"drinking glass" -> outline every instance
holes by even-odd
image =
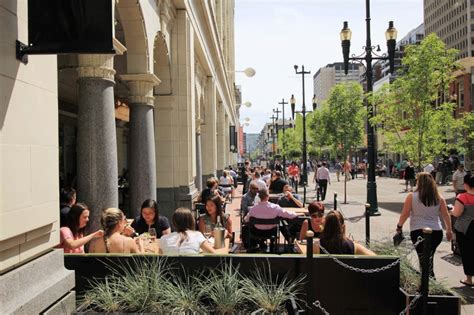
[[[205,239],[209,239],[211,237],[212,233],[212,231],[211,226],[210,226],[206,224],[204,228],[204,230],[203,235],[207,238]]]
[[[157,233],[155,228],[149,228],[149,231],[148,231],[150,238],[151,242],[155,242],[156,241]]]

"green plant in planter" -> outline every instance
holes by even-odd
[[[410,244],[406,246],[401,245],[396,248],[388,239],[383,241],[372,241],[370,247],[377,255],[383,255],[400,256],[400,286],[407,294],[416,294],[420,287],[421,283],[421,273],[415,269],[407,257],[412,250],[414,249],[410,242]],[[429,283],[429,294],[432,295],[459,295],[451,290],[444,282],[430,278]]]
[[[246,292],[243,286],[242,277],[238,270],[240,267],[234,267],[230,264],[223,263],[219,269],[213,269],[209,270],[209,275],[201,281],[202,291],[206,298],[212,302],[217,313],[225,315],[234,314],[238,314],[244,310],[247,302]]]
[[[168,312],[172,314],[205,314],[205,308],[201,301],[205,293],[202,287],[201,282],[203,277],[203,273],[199,272],[195,275],[187,275],[185,271],[183,271],[183,276],[174,275],[167,281],[163,283],[162,290],[162,297],[166,304]]]
[[[272,278],[270,265],[268,262],[268,268],[263,267],[263,268],[256,267],[256,270],[251,273],[249,277],[244,277],[243,282],[243,288],[247,295],[247,298],[257,309],[256,313],[260,312],[264,314],[286,313],[285,309],[285,303],[291,299],[300,302],[305,302],[298,296],[303,292],[305,275],[301,275],[293,280],[288,280],[287,276]]]
[[[146,312],[163,313],[167,313],[167,306],[163,297],[163,287],[167,282],[169,267],[164,259],[148,258],[150,259],[133,259],[133,264],[117,265],[113,263],[108,264],[107,267],[113,274],[106,277],[105,281],[93,280],[90,283],[91,289],[87,291],[80,301],[85,306],[85,310],[109,312],[132,312],[141,313]]]

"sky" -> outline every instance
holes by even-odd
[[[296,110],[301,110],[302,88],[302,76],[295,74],[294,65],[305,66],[305,71],[312,71],[305,78],[306,109],[311,109],[313,90],[313,75],[320,68],[330,63],[342,62],[342,52],[339,33],[342,28],[343,21],[348,21],[352,31],[351,54],[361,54],[366,41],[365,0],[235,0],[235,56],[236,70],[243,70],[248,67],[256,69],[256,76],[249,78],[242,73],[236,73],[236,84],[242,87],[242,102],[250,101],[253,105],[249,108],[242,106],[240,110],[240,119],[242,123],[246,118],[250,118],[250,125],[243,128],[246,133],[259,133],[266,122],[271,122],[272,110],[278,107],[281,112],[282,106],[278,104],[284,98],[287,102],[293,93],[296,99]],[[371,31],[372,45],[379,45],[386,52],[385,32],[388,27],[388,21],[393,20],[400,39],[423,22],[423,0],[371,0]],[[291,117],[290,105],[285,105],[285,118]]]

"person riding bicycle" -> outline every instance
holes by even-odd
[[[297,193],[297,189],[299,181],[299,172],[300,174],[299,168],[296,162],[294,161],[292,161],[290,166],[288,168],[289,180],[291,185],[295,190]]]

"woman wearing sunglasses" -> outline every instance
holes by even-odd
[[[324,226],[324,206],[321,202],[313,201],[308,207],[309,215],[310,213],[310,218],[309,218],[303,222],[300,232],[299,240],[304,240],[306,236],[306,232],[309,230],[314,232],[314,237],[319,238]]]

